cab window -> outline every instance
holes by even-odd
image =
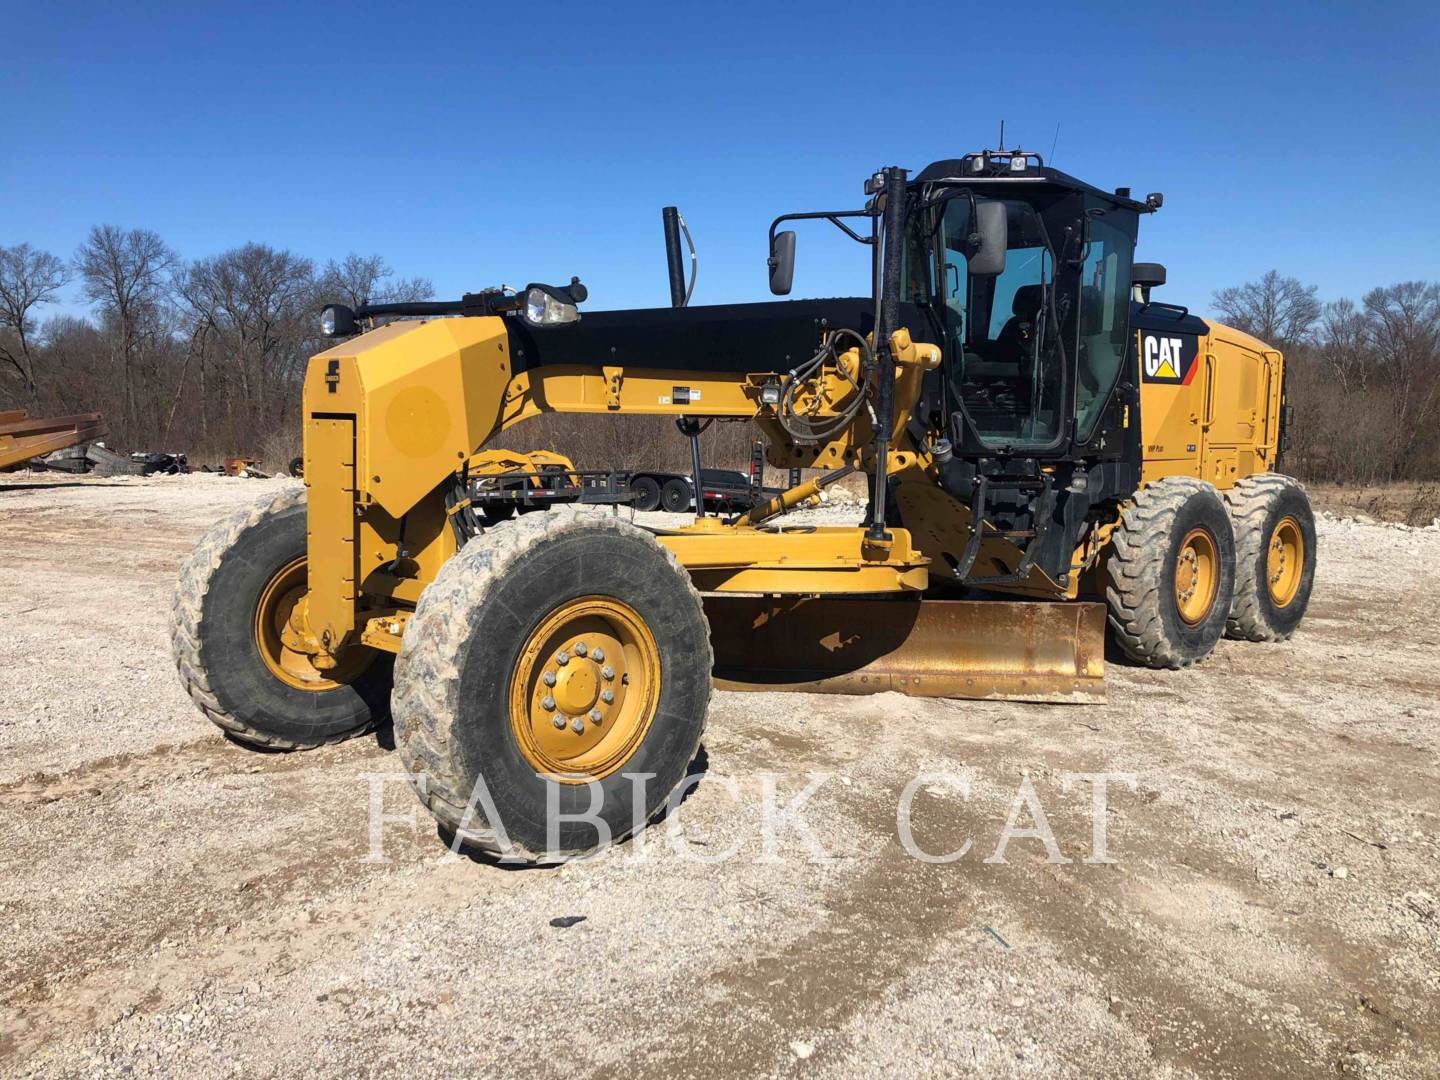
[[[1005,200],[1008,233],[1006,268],[997,276],[969,275],[964,251],[970,231],[970,200],[961,196],[947,202],[941,222],[947,355],[953,358],[950,381],[981,437],[988,443],[1015,447],[1049,445],[1061,434],[1064,379],[1054,297],[1055,265],[1037,209],[1027,201]]]
[[[1076,387],[1076,434],[1080,442],[1089,440],[1121,371],[1128,344],[1128,321],[1132,256],[1136,232],[1134,214],[1106,213],[1098,206],[1091,209],[1080,284],[1078,377]]]

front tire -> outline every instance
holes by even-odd
[[[306,512],[304,488],[293,487],[263,498],[212,527],[183,566],[171,613],[172,652],[183,686],[201,711],[231,738],[259,748],[287,750],[309,748],[354,737],[372,728],[388,714],[391,659],[363,646],[352,646],[332,672],[316,671],[304,655],[285,646],[287,617],[305,590]]]
[[[1226,494],[1236,534],[1236,589],[1226,630],[1229,637],[1252,641],[1283,641],[1293,634],[1308,608],[1316,565],[1316,532],[1312,508],[1303,486],[1290,477],[1275,473],[1262,473],[1241,480]]]
[[[1235,584],[1235,543],[1229,513],[1214,486],[1192,477],[1168,477],[1142,487],[1122,512],[1120,524],[1113,534],[1106,564],[1106,596],[1116,641],[1128,656],[1150,667],[1184,668],[1207,657],[1224,633]]]
[[[683,567],[649,534],[612,513],[567,508],[508,521],[466,545],[425,590],[407,627],[397,667],[394,711],[397,748],[419,796],[440,824],[474,849],[513,860],[551,861],[580,855],[626,838],[657,814],[683,778],[698,749],[711,693],[712,652],[700,598]],[[600,826],[581,817],[592,808],[592,782],[598,785]],[[570,820],[549,821],[552,806]]]

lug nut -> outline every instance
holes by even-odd
[[[583,733],[584,729],[584,720],[578,717],[571,721],[571,729],[577,734]]]
[[[565,719],[562,715],[557,713],[552,718],[552,724],[557,729],[563,729],[566,725]]]
[[[602,670],[602,675],[604,679],[609,680],[613,679],[615,673],[613,667],[606,665]]]
[[[603,662],[605,658],[604,648],[596,647],[591,654],[592,659],[596,662]]]
[[[622,680],[622,685],[628,685],[630,681],[628,673],[622,675],[621,682]]]
[[[591,721],[598,724],[602,719],[602,713],[597,709],[592,709],[589,715]]]
[[[613,703],[614,699],[614,695],[613,691],[607,689],[602,692],[601,697],[603,701],[607,704]]]
[[[542,680],[547,687],[555,687],[557,680],[556,676],[553,672],[547,671],[542,675]]]
[[[556,655],[556,662],[561,666],[567,665],[570,659],[569,653],[562,651]]]
[[[552,711],[555,707],[555,702],[552,696],[547,695],[542,701],[542,708],[547,711]]]
[[[587,654],[587,646],[582,640],[574,645],[573,650],[576,656],[583,657]]]

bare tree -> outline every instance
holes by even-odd
[[[339,262],[328,261],[317,283],[317,293],[321,302],[339,302],[355,308],[366,303],[419,301],[428,299],[434,295],[433,284],[426,278],[396,278],[385,260],[379,255],[362,256],[352,252]]]
[[[37,336],[38,348],[45,368],[56,373],[57,377],[47,380],[43,389],[48,404],[57,406],[57,411],[65,413],[91,411],[102,405],[114,390],[113,370],[109,363],[107,346],[102,333],[89,319],[60,314],[45,321]]]
[[[141,422],[137,388],[147,342],[163,334],[162,320],[168,277],[176,262],[175,256],[154,231],[140,229],[123,230],[115,225],[93,226],[86,242],[78,250],[75,261],[87,297],[98,306],[111,332],[113,354],[121,370],[124,399],[124,428],[132,436]]]
[[[1321,304],[1317,296],[1317,286],[1305,286],[1295,277],[1283,277],[1275,270],[1270,270],[1258,281],[1219,290],[1213,294],[1212,303],[1229,324],[1266,342],[1285,348],[1305,340],[1321,314]]]
[[[180,379],[183,384],[190,357],[199,353],[203,365],[207,351],[226,358],[219,370],[221,389],[233,384],[236,390],[227,405],[236,407],[248,426],[277,424],[294,409],[312,332],[315,287],[313,262],[290,252],[252,243],[193,263],[178,280],[178,293],[196,324]]]
[[[1318,327],[1318,356],[1329,366],[1338,382],[1341,393],[1346,394],[1364,389],[1368,383],[1372,365],[1367,322],[1365,316],[1350,299],[1343,298],[1324,306]]]
[[[1412,281],[1372,290],[1363,297],[1363,305],[1375,360],[1387,377],[1407,392],[1414,391],[1417,380],[1428,374],[1435,374],[1440,364],[1440,283]]]
[[[69,279],[67,268],[58,257],[23,243],[13,247],[0,247],[0,327],[13,332],[14,346],[5,338],[12,335],[0,336],[0,357],[18,373],[28,403],[34,408],[38,394],[31,343],[35,328],[31,314],[37,306],[51,301]]]
[[[1362,298],[1377,374],[1394,389],[1394,403],[1391,442],[1397,472],[1422,453],[1422,442],[1432,439],[1440,406],[1440,284],[1411,281],[1372,290]]]

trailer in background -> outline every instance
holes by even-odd
[[[695,488],[691,474],[651,470],[579,470],[567,457],[549,452],[526,454],[494,449],[474,456],[469,463],[467,481],[469,504],[481,524],[491,524],[512,515],[563,503],[629,504],[639,511],[691,512],[695,507]],[[763,449],[757,443],[748,473],[737,470],[701,469],[701,491],[705,511],[741,513],[779,493],[783,489],[763,487]]]

